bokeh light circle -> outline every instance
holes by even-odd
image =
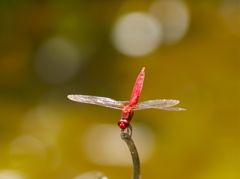
[[[120,17],[116,22],[112,30],[112,40],[115,47],[118,51],[126,55],[131,56],[144,56],[149,54],[153,52],[158,47],[161,42],[162,37],[162,33],[161,26],[154,17],[144,12],[131,12],[133,13],[126,14]]]
[[[0,170],[0,179],[27,179],[27,177],[25,175],[18,171],[14,170]]]
[[[45,82],[51,84],[55,84],[67,81],[69,79],[75,75],[79,68],[80,64],[80,57],[78,52],[74,44],[67,40],[63,38],[53,38],[43,43],[39,48],[36,54],[35,63],[35,69],[38,76]]]
[[[151,14],[155,17],[162,26],[163,34],[163,43],[168,44],[173,44],[177,42],[183,38],[187,32],[189,25],[190,18],[188,9],[186,5],[183,1],[179,0],[156,0],[151,6],[149,12]]]
[[[111,125],[97,124],[88,128],[84,135],[83,134],[82,143],[83,151],[89,160],[99,165],[105,165],[126,166],[132,166],[132,161],[129,153],[129,149],[120,137],[120,132],[116,125]],[[133,123],[134,129],[134,142],[138,147],[138,152],[141,153],[140,159],[142,164],[149,159],[152,154],[155,147],[155,136],[151,130],[145,125],[137,123]]]
[[[108,178],[104,176],[101,172],[95,171],[91,171],[93,172],[88,172],[81,174],[76,177],[73,178],[75,179],[108,179]]]

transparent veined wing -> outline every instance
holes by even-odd
[[[137,104],[135,110],[139,110],[143,109],[152,108],[165,110],[174,111],[182,111],[187,109],[176,107],[171,107],[176,105],[180,102],[179,100],[167,99],[161,99],[159,100],[150,100],[142,102]]]
[[[70,100],[82,103],[93,104],[102,106],[110,108],[118,109],[120,110],[125,106],[123,105],[129,101],[117,101],[110,98],[104,97],[95,96],[87,95],[69,95],[67,96]]]
[[[186,109],[185,108],[175,107],[165,107],[161,108],[155,108],[158,109],[170,111],[185,111]]]

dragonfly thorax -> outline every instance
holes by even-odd
[[[126,108],[125,106],[122,110],[122,119],[125,119],[130,122],[134,114],[134,112],[133,107],[126,106]]]
[[[118,125],[121,129],[125,129],[130,126],[130,122],[133,116],[134,112],[135,111],[131,108],[133,107],[126,106],[126,107],[122,109],[122,118],[118,121]]]

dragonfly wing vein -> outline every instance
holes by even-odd
[[[120,107],[125,103],[127,102],[125,101],[117,101],[110,98],[104,97],[95,96],[87,95],[68,95],[68,97],[70,100],[82,103],[93,104],[102,106],[110,108],[119,109],[119,110],[123,109]]]
[[[178,100],[168,99],[159,99],[157,100],[150,100],[139,103],[136,105],[136,109],[134,110],[138,110],[150,108],[154,108],[158,109],[165,108],[177,105],[179,102]]]
[[[184,111],[187,109],[176,107],[165,107],[163,108],[157,108],[160,109],[170,111]]]

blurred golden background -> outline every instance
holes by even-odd
[[[129,100],[135,80],[142,67],[146,67],[146,77],[140,101],[155,99],[177,99],[182,102],[177,106],[188,109],[182,112],[156,110],[152,109],[135,112],[132,122],[134,139],[141,159],[142,179],[239,179],[239,161],[240,77],[239,69],[240,55],[240,4],[238,0],[195,1],[169,0],[114,0],[65,1],[1,0],[0,5],[0,170],[0,179],[78,179],[87,178],[88,174],[81,176],[84,172],[99,171],[111,179],[131,178],[132,169],[130,155],[125,143],[120,139],[120,130],[116,124],[121,115],[121,111],[98,106],[76,103],[67,99],[67,94],[83,94],[109,97],[121,101]]]

